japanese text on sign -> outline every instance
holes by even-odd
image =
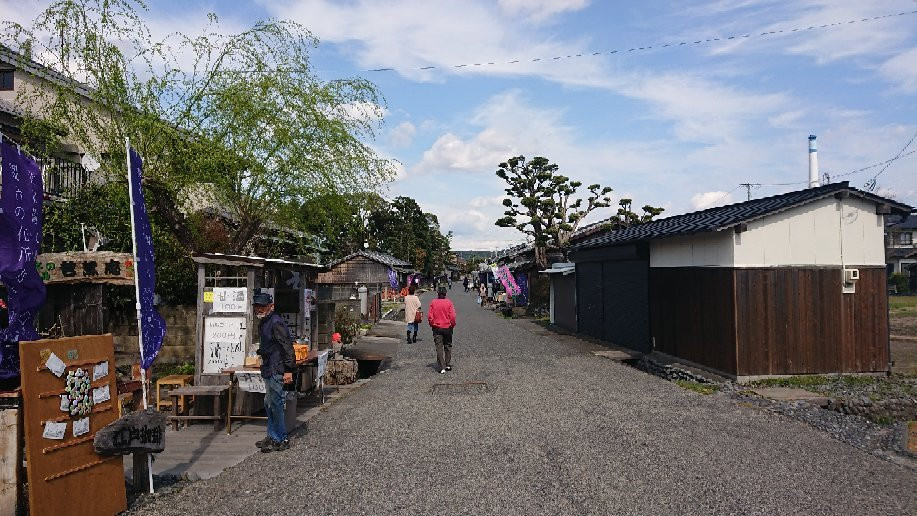
[[[204,317],[203,367],[203,374],[210,374],[220,373],[224,368],[244,365],[245,347],[247,334],[246,327],[246,321],[244,317]]]

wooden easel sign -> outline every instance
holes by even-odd
[[[29,509],[32,516],[72,514],[117,514],[127,508],[122,456],[100,456],[94,451],[93,440],[96,432],[118,418],[117,393],[113,339],[110,335],[87,336],[20,342],[21,377],[29,493]]]

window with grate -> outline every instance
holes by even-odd
[[[913,232],[903,232],[898,234],[898,245],[913,245]]]
[[[10,69],[0,69],[0,91],[12,91],[14,88],[14,70]]]

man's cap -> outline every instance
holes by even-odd
[[[438,290],[438,294],[443,295],[447,294],[447,288],[444,286],[440,286]]]
[[[273,303],[273,299],[270,294],[266,293],[258,292],[253,297],[253,305],[260,305],[264,306],[269,305]]]

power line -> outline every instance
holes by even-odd
[[[892,160],[891,160],[878,172],[865,184],[865,188],[869,191],[873,191],[877,184],[877,178],[890,166],[892,161],[896,160],[901,157],[904,152],[914,141],[917,136],[917,132],[916,132],[905,145]],[[914,151],[910,152],[913,153]]]
[[[862,23],[897,17],[917,14],[916,10],[823,24],[761,32],[740,34],[722,37],[718,37],[652,45],[636,46],[626,49],[617,49],[605,51],[587,52],[567,55],[548,57],[539,57],[501,61],[494,60],[450,65],[431,65],[419,67],[383,67],[371,69],[359,70],[359,72],[368,72],[423,71],[442,69],[455,69],[542,62],[551,62],[569,59],[631,53],[662,49],[740,40],[752,38],[805,32],[825,29],[858,23]],[[283,68],[275,69],[249,70],[227,70],[220,73],[297,73],[308,72],[309,69]]]

